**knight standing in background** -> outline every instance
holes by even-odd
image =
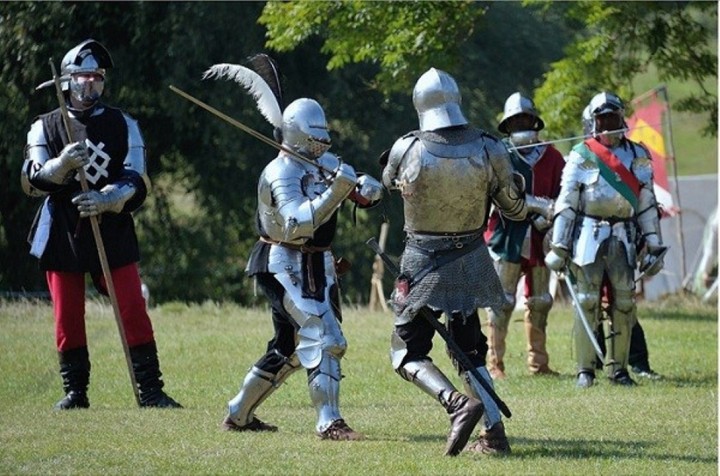
[[[88,217],[97,216],[125,331],[140,397],[140,406],[147,407],[182,408],[164,392],[153,329],[142,293],[138,270],[139,250],[132,213],[142,205],[151,186],[146,171],[145,146],[137,122],[122,110],[107,106],[100,101],[104,89],[106,69],[114,66],[109,53],[98,41],[88,39],[70,50],[61,61],[61,83],[68,109],[75,142],[69,144],[60,108],[43,115],[34,121],[28,134],[21,180],[25,193],[33,197],[46,196],[31,231],[31,254],[39,259],[41,269],[45,271],[54,310],[56,344],[59,355],[60,371],[66,396],[55,405],[55,409],[89,408],[87,391],[91,369],[85,329],[85,273],[90,273],[99,292],[107,293],[96,244]],[[82,194],[77,172],[78,168],[84,168],[90,190]],[[52,80],[39,87],[54,85]]]
[[[383,182],[388,189],[399,190],[404,202],[404,225],[406,244],[401,261],[401,272],[391,299],[396,321],[391,341],[391,363],[398,374],[437,400],[449,414],[451,427],[447,440],[446,455],[458,455],[466,445],[476,425],[482,417],[485,431],[469,446],[470,450],[485,453],[510,453],[510,448],[498,405],[468,371],[461,369],[451,354],[464,384],[466,394],[459,392],[429,356],[435,331],[431,324],[417,314],[425,309],[438,319],[444,312],[449,333],[490,386],[492,380],[485,366],[487,347],[477,311],[481,307],[500,309],[505,305],[504,294],[482,236],[491,201],[510,219],[523,220],[528,212],[522,194],[515,186],[507,150],[497,138],[468,124],[460,108],[461,95],[455,80],[446,72],[431,68],[418,79],[413,92],[413,102],[419,117],[420,130],[411,132],[398,139],[390,150],[383,173]]]
[[[656,274],[662,267],[663,247],[659,223],[659,212],[653,189],[653,173],[650,153],[641,145],[625,138],[624,103],[615,95],[603,91],[592,98],[588,109],[592,119],[592,137],[574,147],[569,155],[563,174],[560,194],[556,202],[551,247],[545,261],[550,269],[567,272],[576,280],[579,303],[592,329],[596,328],[599,320],[602,288],[605,283],[611,295],[608,308],[608,348],[606,363],[611,383],[626,386],[635,385],[627,370],[632,329],[637,321],[636,312],[634,271],[640,259],[640,271],[648,275]],[[577,387],[590,388],[595,382],[595,354],[591,341],[582,326],[577,325],[574,333],[577,370]]]
[[[268,343],[267,351],[254,365],[245,377],[239,392],[228,404],[228,413],[222,424],[224,429],[232,431],[277,431],[277,427],[256,418],[255,411],[290,375],[301,368],[306,370],[311,401],[317,412],[316,433],[323,440],[359,440],[364,436],[350,428],[340,414],[339,403],[341,360],[347,349],[347,343],[342,331],[336,261],[331,248],[336,229],[338,207],[352,194],[354,199],[368,207],[379,203],[382,197],[382,185],[370,176],[357,173],[353,168],[328,151],[331,142],[323,109],[314,99],[302,98],[291,103],[283,112],[280,133],[282,146],[310,160],[304,161],[283,151],[265,167],[259,179],[258,194],[257,226],[260,237],[252,251],[246,271],[257,283],[270,302],[275,333]]]
[[[560,189],[560,180],[565,161],[561,153],[551,145],[538,145],[538,132],[544,128],[544,123],[537,112],[532,100],[516,92],[508,97],[505,103],[503,117],[498,127],[499,131],[507,136],[505,143],[510,151],[510,159],[515,172],[521,174],[526,186],[527,200],[546,200],[547,208],[544,214],[530,213],[524,221],[508,221],[497,210],[492,213],[485,236],[505,293],[507,303],[500,314],[488,308],[488,369],[494,379],[506,378],[504,360],[508,328],[515,305],[518,283],[523,275],[525,283],[525,309],[524,322],[527,341],[527,363],[529,371],[534,375],[558,375],[549,366],[549,358],[546,346],[546,330],[548,314],[553,304],[553,298],[549,291],[550,271],[545,265],[544,239],[552,224],[552,200],[558,197]]]
[[[651,380],[658,380],[663,377],[652,369],[649,362],[649,352],[645,335],[644,330],[638,319],[632,328],[628,361],[630,368],[635,375],[639,377]],[[583,132],[586,137],[592,136],[592,131],[594,122],[590,110],[590,104],[583,110],[582,117]],[[601,314],[609,306],[612,295],[608,281],[606,276],[603,283],[601,294]],[[606,353],[605,334],[602,320],[608,316],[603,316],[597,326],[596,337],[601,351]],[[597,361],[596,368],[601,369],[603,364]]]

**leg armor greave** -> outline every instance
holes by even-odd
[[[521,272],[521,265],[518,263],[511,263],[503,260],[495,261],[495,266],[505,294],[506,302],[501,309],[495,310],[488,308],[487,312],[488,320],[488,364],[492,369],[497,378],[502,378],[504,375],[504,356],[506,349],[506,338],[509,324],[516,302],[515,293]]]
[[[632,330],[636,322],[635,305],[632,291],[621,291],[616,289],[615,291],[613,307],[611,311],[610,333],[609,360],[613,367],[607,370],[611,376],[618,370],[626,370],[628,363]]]
[[[602,263],[595,263],[581,267],[570,263],[570,269],[577,281],[576,293],[579,305],[591,329],[596,329],[599,321],[600,305],[600,290],[604,269]],[[595,368],[596,354],[590,339],[576,311],[573,331],[576,360],[578,371],[591,371]]]
[[[485,429],[489,429],[497,423],[502,421],[501,412],[497,404],[486,390],[478,383],[473,375],[469,371],[464,371],[461,375],[466,393],[471,396],[481,401],[485,407],[485,411],[482,418]],[[494,388],[493,381],[485,366],[476,368],[481,376],[490,386]]]
[[[501,260],[495,262],[495,267],[505,295],[506,303],[502,308],[496,311],[489,309],[488,316],[490,323],[496,324],[496,328],[507,329],[513,311],[516,303],[516,292],[521,273],[521,265],[518,263],[513,263]]]
[[[317,421],[316,430],[320,433],[329,427],[333,422],[342,418],[339,409],[339,399],[340,381],[342,377],[339,358],[327,352],[324,352],[319,366],[308,373],[308,384],[311,400],[317,412]]]
[[[429,395],[442,403],[448,400],[451,393],[457,391],[455,387],[441,370],[435,366],[431,360],[420,360],[406,363],[396,370],[399,375],[404,379],[412,383]]]
[[[580,317],[576,316],[573,328],[576,358],[578,370],[586,370],[595,368],[596,354],[591,341],[584,327],[580,321]],[[598,322],[599,305],[597,301],[600,297],[592,293],[579,293],[578,295],[582,309],[591,329],[597,328]]]
[[[229,415],[233,422],[240,426],[244,426],[253,420],[255,411],[264,400],[268,397],[293,373],[301,367],[297,359],[294,355],[293,358],[287,359],[280,369],[275,374],[263,370],[255,366],[249,371],[245,378],[242,386],[239,392],[228,404]]]
[[[533,372],[543,371],[548,368],[549,358],[546,347],[547,336],[546,331],[548,314],[553,304],[553,297],[548,293],[549,281],[549,269],[545,267],[532,267],[527,278],[531,294],[526,303],[526,310],[524,319],[527,341],[527,350],[528,354],[527,361],[529,369]]]

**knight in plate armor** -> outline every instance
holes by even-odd
[[[356,440],[364,438],[362,434],[353,430],[342,418],[339,406],[341,360],[347,350],[347,343],[341,329],[341,317],[336,261],[331,248],[336,229],[338,210],[342,203],[350,198],[363,207],[375,206],[382,198],[382,185],[373,177],[359,173],[328,151],[331,141],[324,112],[319,103],[310,98],[301,98],[294,101],[284,109],[278,130],[284,150],[264,168],[259,179],[256,223],[260,238],[252,250],[246,271],[256,282],[271,304],[274,335],[268,344],[267,351],[252,367],[245,377],[239,392],[228,402],[228,413],[222,424],[224,429],[232,431],[276,431],[278,427],[261,421],[255,413],[260,404],[272,394],[291,374],[302,368],[306,370],[311,401],[317,412],[316,434],[322,439],[337,440]],[[307,159],[299,161],[297,154]]]
[[[646,338],[644,330],[638,319],[632,328],[628,362],[630,368],[635,375],[639,377],[651,380],[658,380],[663,377],[652,369],[649,360],[649,352]],[[602,309],[600,322],[598,324],[596,333],[597,341],[602,352],[606,352],[604,325],[605,315],[605,309],[609,307],[612,296],[609,285],[606,277],[602,288],[601,305]],[[590,112],[590,103],[583,109],[582,118],[583,134],[587,137],[591,136],[594,124],[593,118]],[[595,368],[602,369],[602,364],[598,361]]]
[[[619,385],[635,385],[627,370],[632,327],[636,324],[635,271],[639,261],[639,270],[646,275],[656,274],[662,268],[664,251],[659,223],[659,211],[653,188],[653,174],[650,154],[644,146],[625,138],[624,103],[613,93],[601,92],[591,99],[588,112],[592,118],[590,138],[575,146],[569,155],[563,174],[560,194],[556,202],[551,244],[551,250],[546,257],[547,266],[554,270],[567,272],[576,283],[578,302],[593,329],[597,326],[600,317],[602,288],[605,283],[610,293],[606,334],[609,338],[606,360],[610,382]],[[592,386],[595,380],[595,353],[590,338],[579,325],[574,332],[578,387],[585,388]]]
[[[534,375],[558,375],[549,366],[549,358],[546,346],[546,330],[548,315],[553,303],[553,298],[549,291],[550,271],[545,265],[545,238],[551,226],[553,200],[558,196],[560,189],[560,180],[565,161],[561,153],[551,145],[539,145],[538,134],[544,127],[544,122],[540,117],[531,99],[517,92],[509,96],[505,102],[504,111],[498,130],[507,136],[504,141],[510,152],[510,159],[515,172],[522,175],[526,190],[526,201],[546,202],[545,213],[530,213],[523,222],[506,220],[496,209],[491,215],[485,236],[506,296],[507,303],[499,315],[493,309],[488,309],[488,368],[494,379],[506,378],[504,360],[508,328],[515,305],[518,284],[524,275],[525,307],[524,322],[527,344],[527,363],[529,371]]]
[[[150,182],[146,172],[146,156],[145,145],[137,121],[125,112],[101,102],[107,69],[114,65],[109,53],[98,41],[88,39],[68,51],[61,61],[60,82],[67,108],[74,142],[69,142],[60,108],[38,117],[32,124],[28,133],[21,179],[23,190],[32,197],[44,197],[31,231],[31,254],[39,259],[40,267],[45,272],[54,309],[56,344],[59,356],[61,375],[66,396],[56,404],[55,409],[88,408],[89,402],[87,395],[90,373],[90,364],[85,327],[85,273],[89,273],[101,293],[108,294],[89,217],[97,217],[132,362],[132,367],[138,387],[141,406],[175,408],[182,407],[164,392],[152,325],[147,312],[138,271],[139,249],[132,213],[142,205],[150,189]],[[82,193],[78,171],[82,167],[90,190]],[[37,88],[55,85],[52,79]]]
[[[482,333],[477,308],[491,307],[499,312],[506,304],[503,289],[495,271],[483,235],[491,202],[510,220],[524,220],[529,212],[523,196],[514,181],[508,152],[499,140],[486,132],[470,125],[461,111],[461,94],[453,76],[432,67],[418,79],[413,92],[413,103],[418,114],[420,129],[400,137],[391,148],[383,172],[383,182],[388,189],[398,190],[403,198],[406,242],[400,265],[401,270],[392,297],[395,320],[391,343],[391,362],[396,372],[438,401],[449,414],[451,425],[445,454],[456,455],[466,446],[477,423],[482,419],[485,431],[467,448],[484,453],[509,453],[510,448],[498,406],[470,372],[460,367],[450,353],[464,383],[462,394],[429,357],[435,330],[427,320],[418,317],[419,312],[427,310],[438,320],[444,313],[449,333],[487,382],[493,384],[485,365],[487,351],[486,336]]]

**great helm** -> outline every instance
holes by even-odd
[[[413,91],[413,103],[418,114],[420,129],[424,131],[430,131],[442,128],[468,124],[460,108],[461,100],[461,95],[456,82],[448,73],[431,67],[417,81]]]
[[[538,131],[542,130],[545,126],[544,122],[540,117],[536,109],[533,101],[529,98],[524,96],[519,92],[515,92],[508,97],[505,102],[503,116],[498,126],[498,130],[503,133],[511,136],[511,140],[515,146],[525,145],[537,142],[538,138]],[[529,116],[535,120],[530,127],[526,130],[509,131],[508,126],[509,119],[522,114]]]
[[[312,99],[306,98],[301,98],[294,101],[286,107],[283,113],[281,130],[284,145],[310,159],[316,159],[326,152],[331,147],[331,142],[324,112],[319,103]]]
[[[607,92],[601,92],[594,96],[589,103],[589,112],[592,119],[592,127],[590,132],[602,143],[606,145],[616,145],[624,135],[623,129],[626,125],[624,119],[624,114],[625,110],[623,101],[617,95]],[[598,130],[598,124],[597,117],[606,114],[613,114],[618,116],[618,130],[610,133],[609,134],[605,131]]]

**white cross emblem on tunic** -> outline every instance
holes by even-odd
[[[107,169],[111,159],[109,155],[103,151],[105,144],[102,142],[96,145],[88,139],[85,140],[89,153],[90,162],[84,167],[88,182],[95,184],[103,177],[108,177],[109,173]]]

